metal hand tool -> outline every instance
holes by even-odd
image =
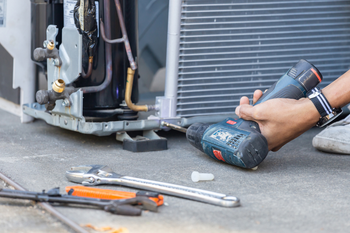
[[[164,201],[164,197],[158,193],[154,192],[145,191],[131,192],[120,191],[105,189],[88,187],[80,186],[68,186],[67,188],[66,186],[66,191],[69,195],[81,197],[92,198],[96,198],[109,200],[134,198],[140,196],[146,197],[153,201],[159,206],[163,205]]]
[[[79,197],[68,195],[60,195],[59,188],[52,189],[47,192],[44,191],[40,193],[36,192],[25,191],[8,189],[4,189],[0,188],[0,197],[38,201],[44,202],[66,204],[89,206],[93,206],[104,210],[113,214],[132,216],[140,216],[143,209],[153,211],[157,211],[157,204],[153,201],[143,196],[134,197],[134,198],[114,200],[106,200],[95,198],[89,198]]]
[[[161,193],[189,199],[225,207],[235,207],[240,205],[240,200],[236,197],[218,193],[172,184],[125,176],[113,172],[108,166],[102,165],[83,165],[81,166],[73,167],[65,173],[68,180],[77,183],[81,183],[87,186],[105,184],[110,184],[127,186],[146,190],[155,191]]]
[[[80,225],[76,223],[66,216],[59,212],[48,203],[44,202],[37,202],[37,203],[42,209],[48,211],[46,212],[50,214],[59,220],[64,224],[69,227],[77,233],[89,233],[87,230],[83,229]],[[16,189],[17,190],[23,191],[27,191],[26,189],[14,181],[12,180],[4,174],[0,172],[0,179]]]

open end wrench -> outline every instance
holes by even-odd
[[[235,207],[240,205],[240,201],[239,198],[232,196],[228,196],[224,194],[198,189],[172,184],[143,179],[120,175],[112,171],[108,166],[102,165],[83,165],[81,166],[73,167],[68,171],[66,171],[66,176],[69,181],[82,184],[86,186],[105,184],[121,185],[145,190],[154,191],[161,193],[202,202],[225,207]]]

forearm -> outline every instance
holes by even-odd
[[[350,102],[350,70],[344,74],[333,82],[327,86],[323,89],[322,88],[322,92],[327,99],[330,104],[333,108],[339,108],[343,107]]]
[[[246,96],[241,99],[240,105],[236,110],[236,114],[246,120],[251,120],[258,123],[262,134],[264,135],[268,142],[269,150],[276,151],[289,141],[297,137],[312,127],[316,125],[320,118],[320,114],[311,100],[307,98],[303,98],[299,100],[289,99],[272,99],[260,104],[253,106],[249,105],[249,100]],[[343,107],[350,102],[350,70],[323,89],[322,91],[327,100],[333,108]],[[254,99],[257,100],[262,96],[262,91],[254,93]]]

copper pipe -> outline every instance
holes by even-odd
[[[88,78],[90,77],[92,73],[93,61],[93,56],[91,56],[89,57],[88,72],[85,74],[83,67],[82,70],[81,77],[84,78]]]
[[[136,62],[134,60],[127,33],[123,16],[120,3],[119,0],[115,0],[115,3],[117,11],[119,22],[123,37],[118,39],[113,39],[115,40],[107,39],[111,37],[107,35],[108,36],[105,35],[104,26],[103,22],[101,20],[101,26],[100,24],[101,31],[101,35],[105,42],[113,44],[114,43],[120,43],[124,42],[125,47],[128,59],[132,70],[136,70],[137,68]]]
[[[125,102],[130,109],[134,111],[149,111],[149,109],[147,105],[141,105],[139,106],[132,103],[131,98],[133,84],[134,76],[135,71],[130,68],[128,68],[127,75],[127,79],[125,93]]]
[[[105,50],[106,70],[106,76],[104,80],[101,84],[97,86],[93,86],[77,88],[75,89],[77,90],[81,89],[83,93],[93,93],[101,91],[105,89],[110,83],[112,79],[112,48],[111,44],[107,43],[105,43]],[[106,31],[107,36],[110,37],[111,35],[110,8],[109,10],[110,0],[104,0],[104,19],[106,26],[107,30]]]
[[[112,40],[107,38],[105,34],[104,25],[103,21],[102,20],[101,18],[100,20],[100,29],[101,35],[103,39],[106,43],[114,44],[115,43],[121,43],[125,41],[125,40],[124,36],[123,38],[115,39]]]

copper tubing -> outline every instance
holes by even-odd
[[[115,3],[117,11],[119,22],[123,37],[119,39],[117,39],[111,40],[109,35],[105,36],[104,25],[102,21],[101,22],[101,35],[105,42],[108,43],[119,43],[124,42],[125,47],[128,59],[132,70],[136,70],[137,68],[136,62],[134,60],[128,37],[122,12],[121,7],[119,0],[115,0]]]
[[[112,48],[111,44],[107,43],[105,43],[105,50],[106,70],[106,76],[104,80],[101,84],[97,86],[93,86],[77,88],[75,89],[77,90],[81,89],[83,93],[93,93],[101,91],[105,89],[110,83],[112,79]],[[104,0],[104,19],[106,26],[106,33],[109,38],[111,35],[110,11],[109,7],[110,3],[110,0]]]
[[[125,41],[124,36],[123,38],[115,39],[112,40],[107,38],[105,34],[104,25],[103,21],[102,20],[101,18],[100,21],[100,29],[101,35],[103,39],[106,43],[114,44],[115,43],[121,43]]]
[[[83,69],[82,70],[81,77],[84,78],[88,78],[90,77],[92,73],[93,61],[93,56],[90,56],[89,58],[88,71],[85,75],[85,73]]]
[[[136,111],[145,111],[147,112],[149,110],[147,105],[141,105],[139,106],[132,103],[131,98],[133,84],[134,76],[135,71],[130,68],[128,68],[127,75],[127,79],[125,93],[125,101],[127,105],[131,110]]]

